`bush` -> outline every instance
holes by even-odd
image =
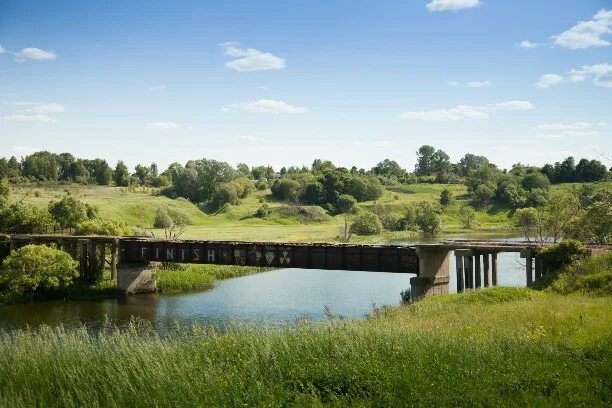
[[[115,236],[126,236],[131,234],[131,230],[124,221],[116,219],[109,219],[105,220],[99,219],[85,221],[79,224],[76,229],[75,234],[80,235],[92,235]]]
[[[275,180],[271,187],[272,195],[276,198],[280,200],[285,200],[293,202],[296,202],[298,198],[300,189],[300,184],[296,181],[292,179],[284,177],[279,180]]]
[[[65,288],[73,283],[74,279],[78,276],[77,268],[77,262],[72,259],[70,255],[62,251],[44,246],[34,245],[27,245],[11,253],[4,261],[0,270],[0,291],[5,299],[19,296],[44,290]]]
[[[461,223],[463,228],[470,229],[476,228],[477,226],[476,211],[470,206],[465,204],[459,211],[459,219]]]
[[[268,180],[264,177],[260,177],[256,184],[257,185],[255,185],[258,190],[265,190],[269,188]]]
[[[224,183],[219,186],[213,195],[212,200],[212,204],[215,209],[219,209],[228,204],[234,205],[238,204],[239,197],[240,192],[238,187],[235,183],[229,182],[228,183]]]
[[[347,194],[343,194],[338,197],[337,206],[336,204],[337,210],[341,213],[347,213],[352,211],[357,203],[357,200],[352,196]]]
[[[395,212],[390,212],[380,217],[383,226],[385,230],[392,231],[402,231],[407,229],[406,224],[402,215]]]
[[[158,207],[156,211],[154,222],[153,224],[154,228],[168,228],[172,226],[172,219],[168,213],[168,212],[166,207]]]
[[[557,244],[549,246],[540,251],[538,255],[542,262],[542,272],[545,274],[558,274],[565,266],[583,259],[589,256],[589,252],[583,244],[578,241],[572,240],[566,240]]]
[[[89,219],[94,219],[97,215],[97,209],[86,204],[71,196],[66,196],[58,202],[52,201],[49,203],[48,210],[52,217],[59,225],[61,229],[72,229],[76,228],[78,224]]]
[[[32,205],[20,203],[15,203],[10,205],[0,206],[0,232],[11,234],[15,234],[24,233],[22,234],[32,233],[39,234],[53,232],[55,224],[50,213],[45,209],[39,208]]]
[[[441,192],[440,197],[440,204],[443,206],[447,206],[451,204],[453,198],[452,193],[449,189],[445,189]]]
[[[567,265],[559,276],[551,285],[551,290],[559,293],[566,294],[576,292],[588,293],[598,295],[612,295],[612,252],[605,253],[581,260],[575,263]]]
[[[254,216],[258,218],[265,218],[270,214],[270,210],[268,205],[266,204],[262,204],[257,210]]]
[[[421,203],[420,207],[417,212],[416,220],[416,224],[421,231],[426,234],[434,234],[440,231],[441,227],[441,220],[433,205],[430,203],[423,202],[425,203]]]
[[[365,236],[370,235],[376,235],[382,233],[383,227],[380,218],[375,214],[371,212],[367,211],[363,211],[356,216],[353,221],[350,228],[351,232],[356,234]]]

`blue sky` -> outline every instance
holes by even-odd
[[[162,168],[172,162],[205,157],[237,163],[284,165],[310,164],[314,158],[330,159],[339,164],[367,168],[388,157],[411,169],[414,165],[416,148],[425,143],[445,150],[455,161],[468,152],[485,155],[504,168],[518,161],[539,165],[569,156],[596,158],[611,167],[612,141],[612,0],[518,1],[487,0],[317,1],[297,3],[281,1],[107,1],[103,2],[3,0],[0,4],[0,156],[21,156],[36,150],[69,151],[81,157],[103,157],[113,164],[120,159],[130,164],[157,162]]]

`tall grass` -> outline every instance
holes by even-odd
[[[127,331],[108,330],[92,336],[84,330],[71,331],[45,328],[0,335],[0,407],[36,406],[128,406],[132,407],[167,406],[227,407],[246,406],[360,406],[383,407],[414,406],[609,406],[612,402],[612,299],[536,293],[527,289],[508,291],[498,288],[455,297],[442,297],[391,310],[360,322],[337,321],[322,325],[303,323],[294,330],[269,331],[238,329],[223,333],[195,328],[162,338],[136,323]]]
[[[155,274],[157,281],[158,290],[163,293],[176,293],[209,289],[213,287],[216,280],[228,279],[263,272],[272,268],[253,267],[226,265],[218,265],[174,264],[167,268],[161,268],[156,270]]]

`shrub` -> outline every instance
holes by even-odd
[[[168,213],[167,208],[165,207],[158,207],[156,211],[154,222],[153,224],[154,228],[169,228],[172,224],[172,219]]]
[[[463,228],[470,229],[476,228],[477,226],[476,211],[470,206],[465,204],[459,211],[459,219],[461,223]]]
[[[351,224],[350,231],[355,234],[367,236],[368,235],[376,235],[382,233],[383,227],[380,218],[375,214],[371,212],[367,211],[363,211],[356,216]]]
[[[0,288],[5,298],[14,297],[43,290],[64,288],[70,285],[78,275],[76,268],[77,264],[70,255],[62,251],[44,246],[34,245],[27,245],[11,253],[4,261],[0,270]]]
[[[404,217],[400,214],[395,212],[390,212],[380,217],[383,226],[385,230],[394,231],[401,231],[406,229],[406,225],[404,221]]]
[[[279,180],[275,180],[271,188],[273,196],[278,199],[296,202],[299,195],[300,186],[299,182],[289,178],[284,177]]]
[[[86,204],[71,196],[66,196],[59,201],[60,202],[50,201],[48,208],[49,212],[62,229],[72,229],[76,228],[78,224],[89,219],[94,219],[97,215],[97,209]]]
[[[564,294],[575,292],[591,293],[597,295],[612,295],[612,252],[605,253],[581,260],[575,263],[567,265],[559,276],[551,285],[551,289],[556,292]]]
[[[585,258],[589,255],[589,252],[583,244],[578,241],[572,240],[566,240],[557,244],[549,246],[540,251],[538,255],[542,262],[542,272],[546,274],[553,273],[559,273],[565,266]]]
[[[260,177],[256,184],[257,185],[255,185],[258,190],[265,190],[269,188],[268,180],[264,177]]]
[[[453,199],[451,190],[445,189],[441,192],[440,197],[440,204],[443,206],[447,206],[451,204]]]
[[[420,207],[417,212],[416,220],[416,224],[421,231],[426,234],[434,234],[440,231],[441,227],[441,220],[434,207],[431,203],[427,203],[423,202],[425,203],[421,203]]]
[[[347,213],[353,210],[354,209],[356,204],[357,204],[357,200],[352,196],[347,194],[343,194],[339,196],[336,207],[340,213]]]
[[[270,210],[268,205],[266,204],[264,204],[260,206],[255,213],[255,217],[260,218],[264,218],[268,216],[270,214]]]
[[[29,204],[15,203],[10,205],[0,206],[0,232],[12,234],[25,233],[48,233],[53,231],[55,224],[51,215],[46,209],[42,209]]]
[[[108,219],[104,220],[100,219],[91,220],[85,221],[79,224],[76,229],[75,234],[80,235],[92,235],[115,236],[125,236],[130,235],[131,231],[130,229],[124,221],[116,219]]]

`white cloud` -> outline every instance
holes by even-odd
[[[417,119],[427,121],[435,121],[442,122],[447,121],[470,120],[475,120],[488,119],[489,117],[487,113],[483,111],[482,107],[464,105],[460,105],[455,107],[447,109],[442,109],[427,111],[411,111],[403,113],[398,117],[405,119]]]
[[[375,146],[382,147],[391,146],[392,143],[390,141],[386,140],[376,140],[378,141],[374,141],[373,144]]]
[[[27,111],[41,114],[54,113],[61,113],[65,112],[65,108],[63,105],[56,103],[50,103],[46,104],[35,104]]]
[[[559,75],[555,74],[543,74],[539,79],[536,85],[539,88],[545,89],[553,86],[557,85],[563,81],[563,77]]]
[[[163,131],[168,131],[173,130],[179,128],[178,124],[174,122],[163,122],[159,121],[157,122],[151,122],[145,125],[145,129]]]
[[[459,82],[457,81],[450,81],[449,80],[448,85],[454,87],[459,85]]]
[[[534,108],[533,103],[526,101],[515,100],[483,106],[460,105],[449,109],[441,109],[426,111],[411,111],[403,113],[398,117],[405,119],[417,119],[427,121],[435,121],[439,122],[467,120],[481,120],[490,118],[488,112],[499,110],[507,111],[530,110]]]
[[[162,85],[156,85],[148,88],[149,91],[152,92],[165,92],[166,88],[166,86]]]
[[[250,142],[260,141],[261,139],[255,136],[249,135],[242,135],[235,138],[234,139],[234,140]]]
[[[46,115],[40,114],[34,114],[30,115],[22,114],[16,114],[14,115],[3,116],[5,121],[18,122],[32,122],[49,123],[54,122],[56,120]]]
[[[602,9],[594,15],[592,19],[587,21],[580,21],[574,26],[562,33],[553,37],[555,44],[566,48],[575,49],[582,49],[590,47],[606,46],[610,45],[610,41],[603,37],[612,34],[612,10],[608,10]]]
[[[469,88],[473,88],[486,87],[490,86],[490,81],[470,81],[472,82],[468,82],[465,86]]]
[[[455,11],[464,9],[477,7],[483,4],[478,0],[431,0],[425,7],[430,11]]]
[[[573,69],[568,73],[570,81],[579,82],[589,79],[592,79],[595,85],[605,87],[612,87],[612,65],[605,63],[603,64],[584,66],[578,69]]]
[[[57,58],[56,54],[52,51],[47,51],[39,48],[31,47],[24,48],[20,51],[14,54],[15,58],[17,62],[22,62],[26,60],[53,60]]]
[[[519,47],[528,49],[532,49],[540,47],[544,45],[545,44],[533,42],[528,40],[524,40],[518,44]]]
[[[2,45],[0,45],[0,54],[2,54],[6,52],[5,48],[2,47]]]
[[[527,101],[517,100],[510,101],[504,102],[489,106],[490,109],[503,110],[513,111],[522,110],[531,110],[535,107],[531,102]]]
[[[304,113],[308,111],[306,108],[297,106],[290,105],[285,102],[280,100],[261,99],[254,102],[231,105],[234,107],[237,107],[250,112],[261,113],[276,113],[299,114]]]
[[[570,70],[565,77],[555,74],[545,74],[539,79],[536,85],[540,88],[548,88],[564,81],[579,82],[583,82],[590,79],[594,85],[603,87],[612,88],[612,65],[607,63],[602,64],[586,65],[579,68]]]
[[[263,52],[252,48],[240,48],[240,43],[224,43],[222,46],[226,55],[235,59],[226,63],[226,67],[241,72],[247,72],[263,70],[268,70],[283,69],[285,66],[285,60],[270,53]]]
[[[553,138],[576,137],[585,137],[597,135],[600,133],[593,129],[593,124],[588,122],[580,121],[581,122],[565,123],[556,123],[542,124],[535,127],[535,129],[546,133],[536,134],[536,138]]]

